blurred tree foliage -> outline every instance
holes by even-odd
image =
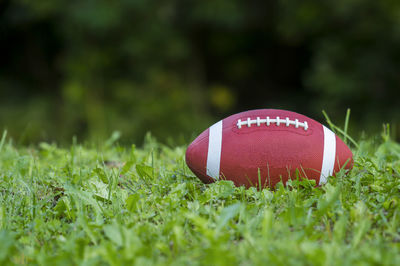
[[[150,131],[163,141],[182,138],[187,141],[191,133],[201,131],[217,119],[238,111],[259,108],[284,108],[300,112],[323,121],[320,110],[324,109],[337,121],[343,120],[346,107],[352,108],[354,130],[361,128],[368,130],[379,127],[382,122],[400,123],[400,1],[389,0],[379,1],[345,0],[328,1],[294,0],[289,1],[189,0],[80,0],[2,0],[0,4],[0,128],[7,128],[21,142],[37,141],[42,139],[69,140],[74,135],[84,138],[103,138],[120,129],[126,141],[140,142],[146,132]]]

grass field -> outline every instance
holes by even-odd
[[[355,165],[349,175],[340,174],[323,187],[315,188],[312,181],[293,181],[284,186],[280,183],[275,191],[237,188],[227,180],[204,186],[189,170],[184,163],[185,147],[166,147],[148,136],[143,148],[121,147],[114,136],[100,146],[73,144],[66,149],[45,143],[30,147],[17,147],[4,133],[0,143],[0,264],[27,264],[50,265],[76,264],[87,265],[170,265],[360,265],[371,264],[400,265],[400,146],[383,133],[381,137],[358,141],[359,147],[353,147]]]

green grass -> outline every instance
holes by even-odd
[[[202,184],[187,168],[184,161],[185,147],[167,148],[148,136],[143,148],[119,147],[115,137],[99,146],[73,144],[68,149],[45,143],[30,147],[16,147],[4,133],[0,146],[0,264],[26,264],[49,265],[75,264],[94,265],[153,265],[236,265],[354,265],[375,264],[400,265],[400,145],[393,143],[385,132],[382,137],[360,141],[355,149],[355,167],[347,177],[341,173],[322,187],[316,189],[310,181],[292,181],[285,187],[280,183],[275,191],[237,188],[229,180],[207,185]]]

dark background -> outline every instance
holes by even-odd
[[[280,108],[299,112],[323,122],[322,110],[326,110],[334,122],[342,126],[347,107],[351,109],[350,133],[358,140],[362,134],[373,135],[380,131],[383,123],[392,123],[393,135],[400,136],[400,0],[371,1],[349,0],[315,1],[305,0],[277,1],[259,0],[249,1],[227,0],[137,0],[133,1],[87,0],[83,1],[61,0],[0,0],[0,130],[8,129],[10,135],[19,143],[34,143],[42,140],[69,143],[74,135],[80,140],[105,140],[115,129],[122,133],[121,141],[127,143],[141,143],[146,132],[150,131],[163,143],[188,143],[192,137],[218,120],[236,112],[259,108]]]

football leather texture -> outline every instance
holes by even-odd
[[[280,180],[285,184],[289,179],[306,178],[315,180],[317,185],[321,185],[327,182],[327,178],[333,175],[342,169],[351,169],[353,162],[353,155],[349,147],[329,129],[318,122],[303,115],[289,111],[273,109],[260,109],[239,113],[228,117],[214,124],[199,135],[188,147],[186,153],[186,163],[195,175],[205,183],[210,183],[221,179],[233,181],[236,186],[243,186],[247,187],[258,186],[274,188]]]

